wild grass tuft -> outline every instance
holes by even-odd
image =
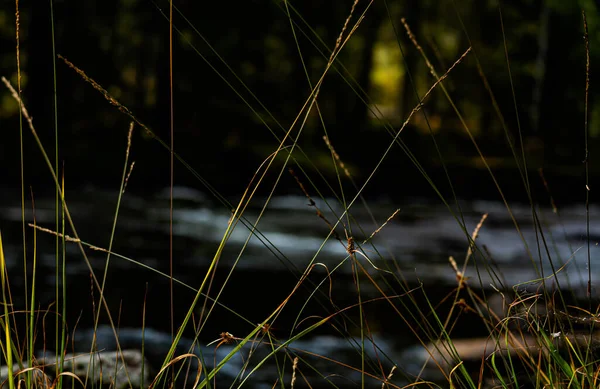
[[[593,308],[589,194],[588,104],[590,63],[587,21],[583,13],[587,59],[585,89],[585,147],[587,263],[587,307],[583,307],[568,278],[561,278],[574,258],[562,258],[551,249],[557,238],[550,233],[543,211],[533,196],[502,12],[499,8],[507,77],[513,100],[517,139],[516,144],[480,62],[481,54],[472,43],[458,9],[454,8],[468,43],[444,70],[438,70],[405,19],[400,19],[405,33],[431,76],[426,88],[417,87],[410,69],[405,72],[416,102],[400,126],[394,126],[369,99],[366,85],[357,85],[341,55],[370,14],[373,3],[352,2],[334,42],[325,42],[290,2],[277,3],[289,25],[299,63],[306,75],[305,99],[293,117],[279,120],[183,13],[170,1],[168,16],[156,6],[169,24],[170,140],[163,140],[156,129],[83,69],[55,51],[53,12],[51,16],[53,60],[73,71],[130,121],[125,150],[106,150],[124,159],[107,242],[90,242],[79,234],[69,208],[68,183],[59,161],[58,82],[54,67],[54,162],[37,131],[21,94],[20,61],[17,65],[17,89],[3,76],[2,81],[20,107],[21,208],[26,306],[23,310],[14,308],[0,233],[0,276],[4,314],[0,322],[4,331],[2,349],[9,389],[18,387],[25,372],[27,388],[44,387],[53,364],[56,388],[62,388],[66,377],[82,387],[117,387],[116,377],[123,373],[130,387],[222,387],[226,370],[235,365],[239,370],[227,376],[231,387],[253,386],[264,371],[271,387],[340,387],[346,385],[387,388],[416,387],[480,388],[484,387],[589,388],[598,386],[600,342],[596,339],[598,312]],[[177,59],[173,54],[174,34],[206,63],[273,137],[269,151],[246,183],[239,183],[243,194],[234,202],[216,188],[174,147],[175,123],[176,105],[173,98]],[[448,264],[440,278],[454,280],[443,287],[412,272],[381,236],[404,217],[402,205],[395,204],[382,215],[366,193],[394,153],[402,154],[420,175],[463,237],[464,258],[448,254]],[[493,185],[525,253],[535,278],[516,285],[507,282],[493,252],[478,242],[493,217],[484,211],[478,220],[465,212],[457,190],[456,178],[445,159],[445,150],[432,126],[428,103],[440,96],[451,110]],[[169,233],[169,273],[115,250],[121,208],[130,182],[135,180],[131,150],[135,131],[143,131],[170,155]],[[169,280],[170,328],[169,346],[147,381],[143,359],[139,381],[133,379],[120,339],[120,308],[106,300],[108,280],[115,261],[122,261]],[[218,203],[213,207],[230,216],[204,270],[194,286],[174,277],[174,167],[188,171]],[[477,137],[450,84],[453,74],[471,60],[503,130],[515,167],[515,185],[521,185],[529,203],[528,223],[523,223],[516,215],[485,150],[485,138]],[[364,161],[366,174],[360,176],[337,147],[343,142],[357,143],[356,150],[361,152],[360,140],[334,135],[338,129],[321,114],[327,101],[322,97],[331,77],[341,77],[386,133],[375,159]],[[75,336],[77,323],[66,323],[69,302],[66,272],[67,245],[75,245],[90,277],[94,339],[103,319],[108,322],[118,352],[108,367],[97,362],[104,352],[94,343],[85,355],[87,372],[77,371],[77,357],[67,360],[68,341]],[[315,218],[310,223],[321,243],[303,260],[294,259],[272,241],[266,225],[283,181],[291,177]],[[238,290],[234,280],[258,241],[274,267],[292,279],[280,290],[266,289],[279,298],[277,303],[265,307],[256,295],[256,308],[263,308],[259,319],[227,299],[228,293],[252,294],[252,288]],[[37,225],[32,191],[33,220],[26,219],[23,125],[27,125],[55,187],[55,228]],[[55,333],[45,334],[46,316],[40,322],[36,287],[38,242],[37,233],[55,236],[55,305],[43,314],[54,315]],[[443,172],[441,180],[434,178],[402,137],[419,115],[425,124]],[[152,304],[145,290],[140,322],[142,359],[153,349],[147,340],[146,306]],[[303,142],[312,119],[316,124],[325,152],[320,155]],[[323,57],[323,65],[315,78],[306,59],[306,42]],[[35,355],[38,338],[48,339],[53,335],[54,360]],[[386,2],[386,15],[400,50],[405,54],[404,39]],[[183,318],[174,316],[175,291],[194,295],[186,301]],[[397,339],[380,339],[384,320],[401,329]],[[228,313],[245,332],[232,334],[218,315]],[[27,314],[24,343],[14,316]],[[456,335],[466,328],[483,328],[485,336]],[[100,273],[92,264],[89,253],[104,256]],[[223,327],[219,335],[206,333],[207,326],[216,322]],[[33,233],[33,260],[27,251],[29,230]],[[194,39],[206,43],[209,57],[194,44]],[[17,57],[19,62],[19,14],[17,0]],[[317,347],[334,337],[330,350]],[[526,238],[526,229],[532,229],[535,241]],[[397,184],[392,176],[387,181],[390,189]],[[558,216],[558,208],[551,199],[551,208]],[[436,264],[418,263],[409,266],[431,266]],[[304,245],[299,232],[297,245]],[[544,186],[550,187],[540,171]]]

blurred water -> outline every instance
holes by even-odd
[[[269,315],[289,294],[302,273],[312,264],[319,263],[309,278],[315,284],[299,294],[292,307],[275,324],[282,338],[293,336],[300,305],[309,298],[317,283],[323,281],[321,305],[309,306],[300,318],[330,314],[357,301],[352,265],[347,259],[346,232],[351,230],[355,242],[370,259],[358,256],[369,275],[386,277],[388,271],[414,285],[423,284],[426,291],[442,296],[456,286],[456,276],[447,259],[452,255],[461,269],[469,244],[466,232],[470,235],[484,213],[489,214],[477,237],[478,248],[465,269],[472,285],[500,289],[537,279],[540,275],[549,276],[552,270],[561,268],[558,279],[562,286],[568,285],[583,296],[588,278],[585,206],[574,205],[561,209],[559,216],[547,208],[536,209],[541,229],[537,229],[530,205],[511,204],[510,214],[503,203],[486,201],[463,202],[451,209],[427,199],[415,199],[399,204],[383,201],[372,201],[368,208],[358,203],[345,215],[340,204],[331,199],[315,201],[322,218],[303,196],[281,196],[272,199],[261,217],[265,199],[256,199],[230,236],[220,260],[211,291],[211,297],[227,282],[219,301],[245,317],[250,324],[218,306],[199,337],[206,344],[225,331],[242,336]],[[199,287],[227,228],[232,211],[199,191],[188,188],[176,188],[173,231],[173,276],[194,288]],[[139,328],[144,317],[146,326],[163,333],[170,332],[170,284],[168,279],[127,260],[112,256],[108,270],[106,296],[114,316],[122,327]],[[169,191],[146,197],[125,194],[119,213],[113,251],[165,273],[169,273]],[[117,193],[95,190],[68,193],[68,206],[81,239],[97,247],[108,248],[117,197]],[[66,252],[69,325],[85,330],[93,321],[97,291],[93,292],[87,266],[77,245],[69,243]],[[21,214],[17,196],[4,193],[0,213],[4,247],[15,305],[22,306],[25,297],[16,291],[24,290]],[[369,349],[386,355],[388,373],[392,364],[402,365],[403,361],[397,360],[400,349],[414,341],[389,309],[374,303],[369,313],[378,325],[370,330],[381,335],[376,344],[386,350]],[[37,231],[37,284],[39,306],[48,306],[55,300],[55,236]],[[353,361],[348,355],[357,356],[351,341],[316,331],[297,347],[307,350],[322,347],[336,352],[340,360]],[[599,207],[590,208],[591,269],[594,288],[600,276],[597,242],[600,238]],[[35,218],[38,225],[54,230],[54,199],[36,199]],[[174,290],[174,315],[176,320],[184,316],[194,295],[191,290],[175,285]],[[88,248],[86,252],[100,279],[108,258],[106,253]],[[381,292],[362,276],[361,293],[363,299],[381,297]],[[273,382],[275,371],[264,368],[256,384]],[[28,267],[33,261],[33,230],[28,227]],[[383,224],[399,208],[400,212],[367,243],[361,243]],[[361,380],[335,364],[331,374],[346,374],[350,381]],[[499,278],[484,269],[489,264],[496,267]],[[342,221],[333,235],[328,224],[335,225],[340,217]],[[26,221],[33,222],[34,211],[26,210]],[[235,264],[235,270],[228,280],[228,274]],[[254,223],[256,235],[250,234]]]

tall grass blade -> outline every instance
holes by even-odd
[[[13,356],[12,352],[14,346],[12,341],[10,323],[11,319],[10,317],[11,313],[8,307],[12,307],[12,303],[7,295],[8,281],[8,277],[2,239],[2,234],[0,231],[0,280],[2,292],[2,302],[4,314],[4,318],[0,322],[2,324],[4,332],[4,349],[7,366],[8,384],[9,389],[14,389],[15,387],[13,372]]]

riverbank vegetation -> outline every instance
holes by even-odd
[[[91,387],[323,387],[598,387],[598,343],[593,194],[598,103],[591,89],[590,69],[596,55],[598,9],[586,2],[568,8],[551,1],[517,6],[449,2],[410,5],[355,1],[343,4],[273,2],[261,15],[254,3],[239,4],[221,15],[221,4],[203,5],[202,16],[193,4],[118,1],[113,22],[77,3],[70,10],[82,20],[58,19],[52,0],[48,13],[16,5],[15,60],[4,78],[0,115],[6,126],[6,182],[19,182],[21,211],[18,233],[11,226],[8,240],[22,242],[22,251],[6,250],[7,233],[0,242],[0,275],[3,307],[1,353],[4,385]],[[412,202],[423,208],[404,222],[433,231],[456,230],[463,242],[436,257],[412,256],[389,247],[390,241],[404,238],[387,233],[406,215],[402,209]],[[89,182],[102,186],[109,181],[114,214],[109,225],[95,220],[81,231],[77,215],[98,216],[97,202],[73,211],[70,188]],[[141,239],[127,238],[122,203],[168,186],[166,213],[144,213]],[[220,226],[209,232],[219,243],[194,247],[174,215],[197,210],[200,193],[208,195],[201,207],[220,211],[202,217]],[[296,237],[290,246],[264,221],[300,197],[310,220],[288,211]],[[510,258],[503,262],[480,239],[496,239],[494,228],[502,218],[512,224],[517,239]],[[581,233],[561,229],[561,200],[581,206]],[[466,199],[492,198],[503,206],[493,214],[465,208]],[[422,223],[432,203],[445,207],[450,224]],[[191,205],[174,195],[177,185],[197,188]],[[294,256],[299,246],[312,247],[306,228],[320,236],[310,255]],[[39,193],[55,195],[52,207],[35,205]],[[114,263],[129,263],[137,275],[124,277]],[[71,31],[88,32],[85,44],[65,37]],[[31,43],[44,25],[52,40]],[[47,284],[50,271],[53,294],[39,293],[40,283]],[[164,281],[133,287],[150,274]],[[234,13],[245,13],[241,24],[225,23]],[[258,262],[266,264],[265,279],[252,271]],[[556,36],[554,27],[567,21],[578,20]],[[43,71],[32,63],[36,58],[52,65]],[[509,266],[517,266],[517,277],[505,277]],[[569,242],[569,253],[557,248],[560,242]],[[210,11],[220,16],[199,24]],[[152,246],[166,233],[165,247]],[[147,211],[137,203],[126,212]],[[157,258],[141,258],[146,249]],[[84,106],[84,118],[73,109]],[[69,273],[78,263],[84,271]]]

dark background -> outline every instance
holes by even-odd
[[[160,271],[169,272],[169,246],[173,238],[174,276],[198,288],[219,244],[230,209],[207,192],[213,191],[236,205],[262,163],[276,150],[287,131],[294,125],[285,145],[298,136],[298,145],[289,164],[310,195],[330,199],[341,196],[335,164],[322,137],[326,134],[355,181],[339,172],[346,200],[354,197],[361,186],[380,223],[396,209],[417,203],[417,211],[405,213],[391,223],[407,228],[387,237],[388,242],[412,242],[396,249],[397,266],[410,277],[415,268],[432,274],[425,287],[432,302],[442,301],[456,286],[454,278],[439,278],[450,254],[461,258],[469,244],[462,233],[443,238],[455,221],[439,218],[439,197],[500,200],[501,196],[470,137],[482,152],[504,194],[509,200],[529,201],[522,176],[527,172],[534,201],[546,206],[551,203],[538,170],[542,169],[557,204],[585,208],[585,120],[586,56],[581,10],[585,8],[589,27],[591,78],[588,113],[590,199],[593,205],[600,168],[596,157],[600,139],[600,107],[595,70],[600,62],[600,17],[597,1],[497,1],[358,1],[345,34],[365,15],[327,74],[315,105],[303,126],[304,115],[297,117],[327,65],[330,54],[353,5],[352,1],[304,0],[285,4],[279,1],[175,1],[173,24],[173,109],[171,105],[168,2],[143,0],[53,1],[53,22],[48,1],[20,1],[20,56],[22,95],[45,148],[54,164],[56,132],[59,174],[64,174],[68,202],[83,239],[107,248],[123,167],[130,119],[55,55],[61,55],[87,73],[168,145],[173,111],[174,149],[188,166],[175,162],[174,185],[195,189],[193,196],[175,204],[183,227],[174,234],[169,231],[167,188],[171,182],[170,152],[137,124],[133,138],[130,160],[136,162],[121,211],[114,251],[139,260]],[[265,319],[288,295],[305,270],[294,262],[308,261],[318,248],[307,247],[288,263],[263,248],[245,254],[219,300],[255,323]],[[17,268],[11,270],[11,286],[18,290],[28,282],[22,279],[21,161],[18,106],[5,88],[0,85],[0,197],[3,214],[0,222],[7,256]],[[111,264],[107,300],[121,327],[140,327],[144,317],[148,326],[168,333],[171,329],[169,280],[119,260]],[[25,122],[23,126],[23,187],[38,200],[39,223],[54,230],[55,183]],[[92,287],[76,246],[68,245],[68,326],[92,327],[98,294]],[[284,236],[301,246],[304,238],[324,238],[330,228],[303,204],[269,210],[273,225],[260,225],[269,235]],[[406,35],[400,19],[404,18],[440,76],[471,46],[472,50],[443,83],[468,127],[468,133],[441,88],[437,87],[383,158],[406,117],[435,81],[424,59]],[[0,74],[18,85],[14,2],[0,1]],[[333,293],[337,307],[331,307],[326,281],[320,295],[301,314],[323,317],[357,302],[353,273],[335,274]],[[40,271],[39,302],[41,307],[62,306],[55,301],[55,236],[39,233]],[[405,346],[414,342],[406,325],[387,305],[376,303],[370,312],[377,329]],[[275,326],[277,336],[287,336],[302,304],[326,275],[317,267]],[[203,333],[204,341],[214,340],[223,330],[242,335],[253,326],[218,307]],[[215,276],[211,297],[225,281],[242,242],[229,243]],[[493,241],[507,247],[522,243],[506,237],[516,232],[511,220],[500,222],[492,216],[485,227],[495,224]],[[271,191],[288,155],[281,151],[260,187],[255,201]],[[529,264],[516,249],[503,268],[513,286]],[[194,293],[179,287],[175,289],[174,322],[179,324],[190,306]],[[304,195],[294,176],[284,171],[274,195]],[[469,315],[456,331],[460,337],[484,334]],[[496,201],[466,211],[470,230]],[[583,219],[572,216],[570,243],[586,236]],[[98,275],[104,270],[105,253],[89,252]],[[397,284],[396,295],[422,284],[415,273],[409,286]],[[415,295],[416,306],[426,306],[425,293]],[[32,254],[32,231],[27,228],[27,251]],[[440,240],[427,238],[426,231],[440,231]],[[518,219],[529,229],[530,214]],[[258,207],[245,212],[256,218]],[[338,264],[336,252],[328,259]],[[261,268],[251,261],[268,263]]]
[[[345,77],[331,69],[321,89],[318,107],[331,142],[361,187],[416,102],[434,82],[424,61],[404,31],[400,19],[404,17],[440,75],[472,44],[473,51],[450,75],[444,83],[508,196],[527,199],[506,136],[512,138],[519,156],[524,149],[534,191],[546,202],[537,170],[543,167],[554,196],[565,201],[584,201],[584,162],[585,51],[581,11],[585,7],[590,30],[591,78],[589,111],[590,165],[593,181],[600,171],[594,162],[600,116],[594,76],[600,53],[597,4],[593,2],[526,1],[510,2],[476,1],[358,2],[350,27],[366,9],[365,18],[338,57],[337,67]],[[310,92],[298,47],[313,85],[319,78],[353,2],[303,1],[289,4],[299,48],[294,40],[284,3],[248,1],[220,2],[178,1],[174,13],[173,84],[175,151],[224,196],[241,194],[260,164],[275,148],[292,123]],[[53,55],[52,30],[54,26],[55,50],[93,78],[168,144],[170,135],[169,41],[168,2],[139,0],[89,1],[55,1],[53,26],[48,2],[20,2],[20,48],[23,97],[48,152],[54,156],[54,119],[58,125],[58,158],[71,188],[86,185],[115,189],[120,181],[129,118],[117,110],[76,73]],[[439,87],[426,102],[424,112],[415,116],[400,138],[447,197],[450,193],[442,166],[447,166],[459,197],[498,198],[498,193],[453,109]],[[366,189],[367,196],[435,195],[401,147],[394,147]],[[131,154],[136,164],[129,188],[142,193],[169,186],[169,152],[137,127]],[[0,147],[3,187],[20,187],[18,107],[4,89],[0,106],[2,140]],[[336,175],[322,137],[325,132],[314,107],[298,143],[328,181]],[[15,5],[5,0],[0,11],[0,73],[16,83]],[[38,191],[53,190],[53,183],[27,128],[24,137],[25,184]],[[203,185],[181,164],[175,165],[175,183],[204,190]],[[279,191],[300,193],[294,179],[286,175]],[[477,58],[502,115],[498,116],[477,66]],[[56,64],[57,110],[53,109],[53,65]],[[511,80],[504,51],[502,19],[510,63]],[[369,112],[376,104],[385,113],[376,120]],[[435,149],[431,134],[435,136],[443,161]],[[387,67],[380,67],[382,57],[388,58]]]

